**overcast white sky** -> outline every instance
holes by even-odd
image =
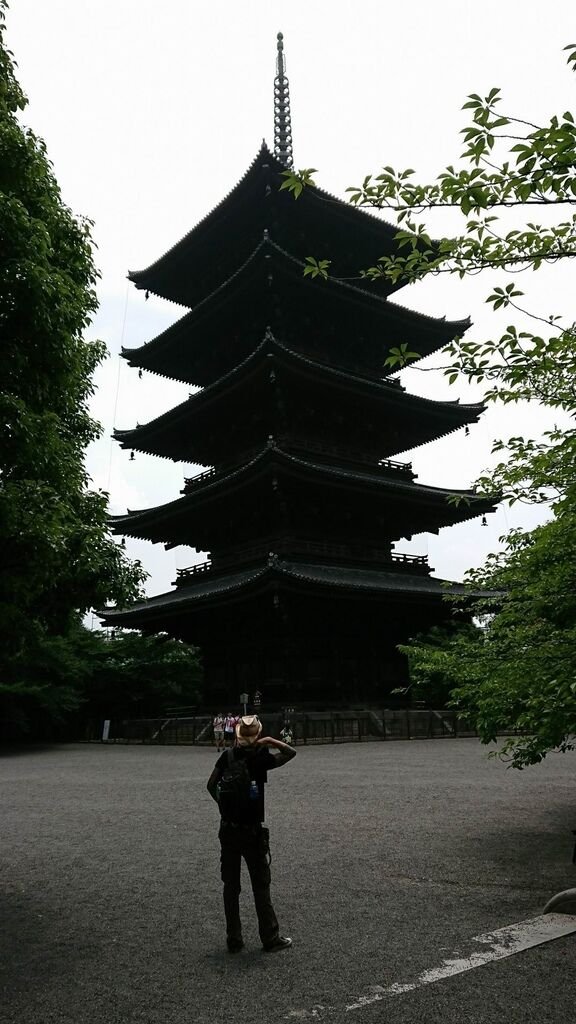
[[[282,4],[269,0],[163,0],[13,0],[6,39],[17,60],[19,79],[30,101],[23,120],[45,139],[65,200],[76,213],[92,217],[100,272],[100,309],[92,334],[106,340],[111,356],[98,372],[94,410],[106,434],[89,452],[88,465],[95,486],[109,490],[114,513],[173,500],[192,468],[139,454],[134,462],[109,439],[114,426],[125,428],[147,421],[187,397],[190,388],[146,375],[141,379],[118,358],[120,345],[139,346],[183,313],[181,308],[151,297],[149,301],[126,282],[127,270],[144,268],[174,244],[234,186],[252,160],[263,137],[273,144],[273,88],[277,31],[283,31],[290,84],[296,167],[318,167],[317,183],[337,195],[383,165],[415,167],[422,178],[434,175],[462,152],[458,134],[466,119],[460,109],[467,94],[501,86],[506,99],[502,110],[538,122],[574,106],[575,76],[567,69],[562,48],[574,38],[574,3],[556,0],[545,7],[522,0],[471,2],[467,0],[415,0],[410,4],[301,0]],[[492,438],[537,432],[555,421],[539,410],[491,409],[466,438],[462,432],[409,453],[421,483],[466,487],[488,463]],[[478,521],[398,544],[396,549],[428,554],[437,575],[458,580],[469,566],[479,564],[510,525],[535,525],[543,511],[516,506],[496,512],[484,529]],[[430,314],[473,318],[472,339],[491,336],[511,319],[497,320],[483,301],[497,279],[466,281],[441,279],[404,289],[394,297],[401,303]],[[128,541],[128,550],[150,570],[149,594],[168,589],[177,569],[198,560],[195,551]],[[530,308],[542,314],[566,312],[575,287],[567,271],[550,270],[521,280]],[[480,391],[446,384],[442,375],[412,371],[402,377],[408,389],[440,399],[479,400]],[[437,235],[450,228],[439,219],[431,226]]]

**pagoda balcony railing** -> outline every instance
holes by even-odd
[[[414,476],[411,463],[405,463],[388,459],[381,459],[377,453],[371,452],[364,452],[350,446],[334,445],[319,441],[281,436],[278,440],[278,446],[286,450],[291,449],[329,457],[349,464],[357,463],[386,473],[391,472],[409,476],[412,480]]]
[[[322,456],[344,465],[359,465],[363,467],[369,467],[374,471],[379,471],[386,475],[391,473],[413,480],[414,476],[411,463],[405,463],[388,459],[380,459],[376,453],[361,452],[351,447],[331,445],[321,442],[281,436],[269,443],[290,454],[298,452]],[[193,477],[185,478],[185,486],[180,493],[188,494],[198,486],[219,476],[223,476],[242,465],[249,462],[263,451],[262,446],[255,446],[243,452],[233,459],[220,463],[218,467],[212,467]]]
[[[311,556],[324,560],[340,559],[344,564],[356,565],[360,563],[364,565],[396,571],[401,567],[405,570],[421,575],[428,575],[430,571],[427,556],[404,554],[376,548],[307,541],[288,539],[274,540],[256,545],[248,545],[240,546],[229,552],[177,571],[176,585],[181,586],[194,582],[197,577],[210,572],[219,573],[230,569],[248,565],[281,555],[297,560],[305,556]]]

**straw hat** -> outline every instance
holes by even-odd
[[[260,735],[262,730],[262,724],[256,715],[244,716],[240,718],[236,726],[236,736],[238,744],[242,746],[250,746],[254,744]]]

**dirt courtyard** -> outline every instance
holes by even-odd
[[[360,995],[413,978],[467,944],[472,937],[540,914],[549,896],[576,883],[576,869],[571,862],[576,813],[574,794],[575,755],[553,755],[541,766],[521,772],[508,770],[474,739],[449,739],[303,747],[294,761],[269,776],[266,818],[271,830],[273,897],[283,933],[293,937],[293,949],[268,957],[260,951],[248,878],[243,878],[242,909],[247,950],[234,958],[225,952],[216,808],[204,787],[217,755],[207,748],[71,745],[5,752],[0,759],[2,862],[0,882],[1,1024],[161,1024],[237,1022],[248,1024],[315,1019],[353,1023],[439,1021],[447,1024],[572,1020],[575,935],[562,938],[503,960],[360,1009],[345,1009]]]

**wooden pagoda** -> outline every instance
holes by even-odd
[[[187,401],[149,423],[115,433],[121,447],[207,467],[187,482],[180,497],[164,505],[112,518],[114,533],[210,552],[208,560],[179,571],[173,590],[126,608],[103,611],[104,623],[167,633],[200,646],[203,654],[207,697],[227,704],[243,691],[262,690],[268,703],[372,701],[407,683],[407,667],[396,645],[450,616],[445,582],[432,576],[426,557],[396,553],[394,543],[424,531],[430,532],[494,510],[493,505],[470,490],[460,505],[449,504],[451,491],[418,484],[410,465],[393,457],[477,421],[483,406],[434,401],[409,394],[383,366],[389,349],[405,342],[424,357],[464,332],[470,324],[416,314],[388,298],[396,287],[383,281],[359,289],[346,280],[387,252],[394,253],[396,228],[311,186],[296,201],[281,188],[283,171],[292,163],[287,81],[279,37],[274,154],[264,143],[244,177],[220,204],[154,265],[129,275],[136,286],[189,308],[175,324],[140,348],[122,351],[129,365],[200,387]],[[309,253],[332,259],[329,280],[304,278],[304,259]]]

